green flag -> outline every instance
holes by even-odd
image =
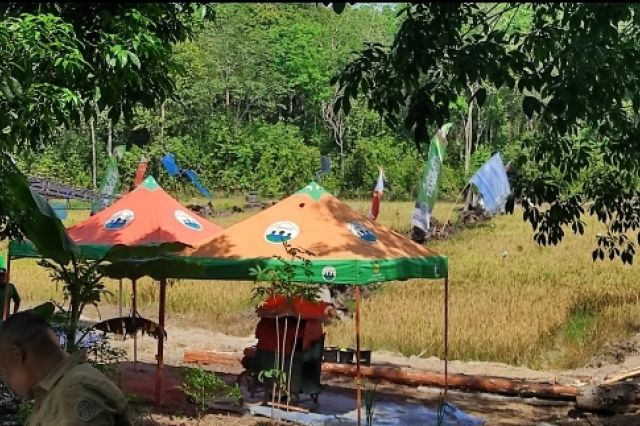
[[[452,125],[451,123],[446,123],[434,136],[431,141],[427,160],[425,164],[423,175],[419,184],[417,194],[417,199],[412,218],[412,226],[417,227],[426,232],[429,228],[430,219],[433,207],[437,199],[439,186],[441,178],[441,173],[445,151],[447,143],[446,137]]]
[[[120,180],[118,168],[118,159],[122,158],[125,148],[124,144],[114,148],[113,153],[108,159],[106,171],[102,178],[100,186],[100,197],[93,202],[91,213],[92,215],[100,211],[109,205],[109,203],[113,198],[119,187]]]

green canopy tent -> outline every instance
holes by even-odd
[[[312,276],[307,276],[301,267],[294,275],[294,281],[341,286],[356,286],[356,350],[359,352],[359,330],[360,286],[383,282],[416,278],[445,279],[445,335],[444,339],[445,367],[445,390],[446,386],[448,342],[448,263],[447,259],[358,213],[326,191],[314,181],[298,192],[253,216],[229,228],[198,247],[175,254],[164,254],[163,259],[147,262],[125,262],[104,266],[109,275],[116,278],[133,273],[138,276],[148,275],[156,279],[161,279],[169,274],[175,278],[232,280],[254,280],[250,268],[282,265],[274,256],[288,257],[283,242],[316,254],[311,258]],[[357,400],[360,407],[361,394],[358,386]],[[357,365],[359,378],[359,353]]]

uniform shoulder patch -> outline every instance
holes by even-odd
[[[95,416],[96,410],[94,401],[90,399],[82,399],[76,403],[75,412],[79,419],[85,422],[89,421]]]

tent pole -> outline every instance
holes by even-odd
[[[162,404],[162,379],[164,359],[163,360],[164,340],[165,310],[166,292],[166,279],[162,279],[160,282],[159,320],[160,330],[158,341],[157,368],[156,369],[156,396],[155,394],[156,405],[159,406]]]
[[[122,279],[120,279],[119,282],[119,317],[122,317],[123,293],[123,288]]]
[[[362,398],[360,362],[360,312],[361,296],[360,287],[356,285],[355,289],[355,293],[356,311],[355,316],[356,338],[356,394],[357,416],[357,425],[361,426],[361,410]]]
[[[132,317],[137,318],[137,280],[132,278]],[[134,371],[137,371],[137,332],[135,332],[133,338],[134,342]]]
[[[449,285],[448,276],[444,280],[444,377],[444,399],[446,400],[448,388],[448,289]]]
[[[11,256],[9,255],[7,256],[6,275],[6,285],[3,298],[3,316],[2,320],[5,321],[9,318],[9,290],[8,283],[10,282],[11,262]]]

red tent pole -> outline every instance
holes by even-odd
[[[444,282],[444,383],[444,398],[446,399],[448,388],[448,288],[449,284],[447,275]]]
[[[134,318],[137,317],[137,280],[133,278],[132,283],[132,315]],[[133,335],[134,343],[134,371],[137,371],[137,332]]]
[[[356,338],[356,394],[357,416],[357,425],[361,426],[361,413],[362,395],[361,382],[360,359],[360,312],[361,296],[360,287],[356,285],[355,289],[355,293],[356,311],[355,316]]]
[[[166,290],[166,280],[162,279],[160,283],[159,319],[160,331],[158,341],[157,367],[156,370],[156,390],[155,401],[158,406],[162,404],[162,390],[163,358],[164,329],[165,323],[165,312]]]

